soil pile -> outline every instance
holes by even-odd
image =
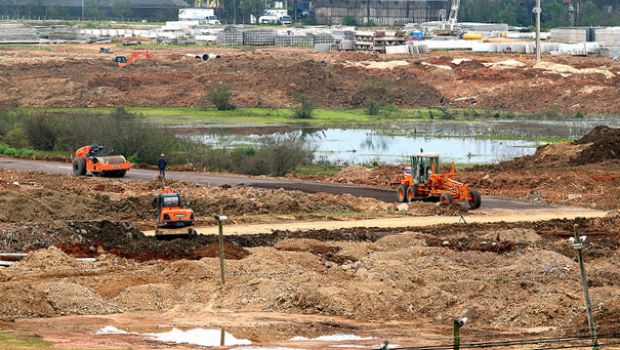
[[[0,174],[0,222],[43,222],[53,220],[101,220],[132,221],[139,227],[153,227],[157,215],[156,200],[161,183],[157,182],[123,181],[111,179],[71,177],[3,170]],[[199,224],[212,223],[212,213],[219,213],[221,208],[236,222],[262,220],[256,216],[271,216],[275,214],[305,216],[329,216],[335,213],[352,212],[374,214],[385,211],[390,204],[369,198],[360,199],[347,194],[335,195],[320,193],[314,194],[278,189],[261,189],[249,187],[230,188],[210,187],[173,181],[167,184],[180,193],[185,203],[190,203]]]
[[[365,167],[357,165],[350,165],[341,170],[333,177],[326,180],[331,182],[349,184],[356,184],[369,186],[390,188],[390,184],[396,182],[398,177],[402,172],[401,167],[393,166],[381,166],[369,169]]]
[[[88,263],[67,272],[55,264],[48,270],[25,270],[19,264],[0,271],[0,291],[4,297],[0,305],[0,319],[87,313],[106,313],[129,310],[184,310],[245,312],[260,311],[310,313],[380,320],[416,320],[438,324],[449,324],[456,315],[472,314],[471,323],[478,327],[558,327],[558,334],[573,332],[575,323],[583,317],[581,291],[575,253],[566,240],[572,233],[573,226],[577,221],[588,238],[586,254],[595,314],[609,320],[620,311],[620,300],[616,292],[620,282],[619,267],[616,257],[620,248],[620,217],[586,220],[557,220],[537,223],[445,225],[410,230],[361,229],[325,232],[295,237],[295,233],[282,234],[277,241],[261,238],[263,243],[271,242],[272,246],[258,246],[247,249],[251,254],[243,259],[226,261],[226,289],[220,288],[217,275],[219,258],[203,258],[198,261],[155,261],[140,263],[134,261],[103,256],[100,262]],[[55,256],[59,253],[51,248],[48,253]]]
[[[598,126],[580,139],[571,143],[566,143],[550,144],[539,146],[534,155],[520,157],[494,165],[474,167],[473,170],[493,170],[497,171],[516,170],[546,170],[560,168],[566,168],[576,165],[591,165],[611,160],[616,160],[620,159],[620,129],[610,128],[606,126]]]
[[[620,159],[620,128],[610,128],[606,126],[598,126],[583,137],[572,144],[578,145],[588,145],[577,156],[570,160],[570,164],[575,165],[585,165],[610,160],[616,160]]]

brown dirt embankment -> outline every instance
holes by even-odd
[[[152,49],[154,61],[140,61],[121,70],[112,64],[109,55],[98,53],[99,45],[59,45],[50,47],[50,51],[14,49],[3,50],[0,70],[7,73],[0,77],[0,105],[18,105],[26,107],[89,107],[150,106],[185,107],[198,106],[202,95],[211,88],[223,83],[231,85],[233,93],[232,101],[238,107],[290,107],[298,104],[298,95],[303,93],[321,107],[340,108],[363,107],[365,100],[361,91],[366,81],[380,79],[386,82],[389,102],[401,107],[444,107],[503,110],[537,113],[542,112],[572,114],[579,112],[587,114],[620,114],[620,102],[617,98],[617,90],[620,79],[620,65],[606,58],[548,57],[549,64],[536,66],[532,58],[513,55],[490,55],[467,52],[434,52],[427,55],[409,56],[390,56],[356,52],[315,53],[305,49],[279,48],[233,49],[213,48],[223,58],[204,63],[184,56],[196,49]],[[129,49],[114,46],[115,54],[130,54]]]

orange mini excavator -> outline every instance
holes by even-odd
[[[475,188],[471,188],[468,184],[464,184],[454,180],[455,174],[455,166],[453,161],[450,173],[440,173],[439,153],[418,153],[410,157],[410,166],[404,167],[404,173],[400,178],[400,185],[398,189],[398,202],[410,202],[414,200],[421,200],[425,199],[434,200],[438,200],[445,204],[456,202],[466,202],[470,210],[480,208],[481,202],[481,197],[479,192]]]
[[[127,171],[131,169],[131,163],[127,161],[125,157],[121,155],[107,155],[104,146],[95,144],[79,148],[75,153],[75,157],[73,161],[73,173],[77,176],[84,176],[89,172],[95,176],[124,177]]]
[[[159,220],[158,225],[160,227],[181,227],[192,226],[195,224],[194,213],[192,209],[184,207],[179,193],[174,192],[170,187],[163,187],[157,199],[158,213]]]

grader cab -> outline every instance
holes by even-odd
[[[438,153],[419,153],[411,156],[409,165],[405,167],[398,190],[398,202],[410,202],[416,200],[431,200],[440,201],[445,204],[449,204],[453,202],[467,202],[469,209],[476,209],[480,207],[481,203],[481,198],[480,194],[476,189],[455,180],[455,166],[453,161],[450,173],[441,173],[440,164],[440,158]]]

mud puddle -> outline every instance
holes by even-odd
[[[205,346],[221,346],[248,345],[253,344],[251,340],[238,338],[221,328],[205,328],[199,327],[186,330],[174,327],[170,330],[165,332],[157,332],[145,333],[131,332],[111,326],[106,326],[96,332],[97,335],[132,335],[141,337],[147,339],[165,343],[186,344]]]

